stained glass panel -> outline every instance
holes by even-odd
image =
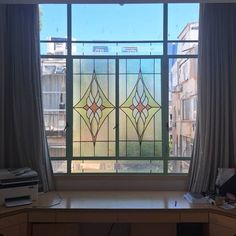
[[[161,102],[161,94],[160,63],[155,62],[160,59],[120,59],[120,71],[119,76],[120,80],[119,95],[120,109],[119,113],[120,117],[119,129],[120,133],[120,145],[122,140],[123,141],[120,147],[120,154],[123,156],[146,157],[155,157],[156,153],[156,141],[161,142],[161,109],[162,111]],[[161,150],[159,147],[157,151],[161,154]]]
[[[114,72],[115,64],[115,60],[109,59],[75,59],[74,62],[73,105],[73,156],[81,157],[102,156],[106,157],[115,155],[114,145],[115,137],[115,130],[113,129],[115,125],[115,79]],[[81,68],[77,70],[76,65]]]

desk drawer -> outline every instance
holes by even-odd
[[[236,230],[234,229],[229,228],[214,224],[210,224],[209,231],[209,236],[236,236]]]
[[[0,228],[3,228],[16,225],[24,224],[25,223],[26,225],[27,221],[27,214],[25,213],[19,213],[21,214],[12,215],[14,216],[9,216],[1,218],[0,219]]]
[[[102,212],[102,211],[97,212],[89,211],[79,211],[75,212],[71,211],[62,211],[64,212],[60,212],[56,213],[56,222],[66,222],[74,223],[72,222],[91,223],[113,223],[117,222],[117,220],[116,213],[111,211],[106,211]]]
[[[176,223],[180,222],[180,217],[179,213],[158,212],[153,212],[143,211],[141,212],[134,212],[118,213],[118,222],[123,223]]]
[[[213,224],[218,225],[229,228],[236,230],[236,218],[233,218],[221,215],[215,214],[210,214],[210,223]],[[235,233],[236,235],[236,232]]]
[[[49,223],[45,224],[41,223],[42,224],[33,224],[32,227],[32,236],[78,236],[79,234],[79,224],[61,224]]]
[[[53,210],[47,211],[37,211],[37,210],[33,212],[29,212],[28,215],[29,222],[35,222],[40,223],[40,222],[44,223],[42,222],[48,223],[55,222],[56,220],[56,215],[54,211]]]
[[[180,222],[191,223],[208,223],[209,219],[208,221],[208,213],[203,213],[203,212],[201,213],[190,212],[186,213],[181,213],[180,216]]]

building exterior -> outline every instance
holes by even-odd
[[[197,58],[191,58],[187,57],[185,58],[180,58],[176,59],[174,63],[172,63],[170,70],[170,93],[169,110],[170,118],[169,116],[170,126],[169,138],[170,140],[170,156],[177,157],[190,157],[192,150],[196,124],[197,100]],[[193,40],[197,38],[198,34],[198,23],[188,23],[179,36],[179,40]],[[197,54],[198,47],[196,42],[185,42],[177,44],[177,54],[184,55],[190,55]],[[188,169],[189,162],[181,162],[181,165],[176,165],[175,168],[184,168]],[[173,172],[185,172],[182,170],[176,170]]]
[[[50,156],[55,157],[66,157],[66,140],[65,136],[66,118],[66,60],[62,58],[55,58],[41,58],[41,80],[43,100],[44,114],[44,120],[46,133],[49,146],[49,150]],[[62,42],[63,38],[51,38],[50,40],[58,41],[59,42],[47,43],[47,55],[66,55],[67,51],[66,44]],[[53,163],[53,167],[56,172],[62,172],[65,168],[63,162],[57,161]]]

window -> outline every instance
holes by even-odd
[[[193,119],[193,110],[192,103],[192,99],[184,99],[182,102],[182,106],[183,120],[189,120]]]
[[[80,174],[85,173],[135,173],[166,174],[187,173],[190,161],[194,129],[190,129],[185,120],[191,121],[191,128],[195,124],[194,109],[197,97],[196,83],[197,79],[196,70],[197,62],[198,4],[126,4],[122,5],[114,4],[41,4],[40,8],[41,24],[41,66],[45,130],[47,135],[54,173]],[[174,17],[176,6],[179,10],[181,17]],[[190,109],[187,101],[191,101]]]

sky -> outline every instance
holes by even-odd
[[[163,40],[163,4],[126,4],[122,5],[116,4],[72,4],[72,38],[75,40],[106,40],[110,41],[129,40]],[[56,37],[67,37],[67,29],[66,4],[41,4],[40,7],[42,13],[41,18],[41,32],[40,34],[41,40],[47,40],[49,36]],[[175,40],[187,23],[198,21],[199,9],[199,4],[168,4],[168,34],[169,39]]]

